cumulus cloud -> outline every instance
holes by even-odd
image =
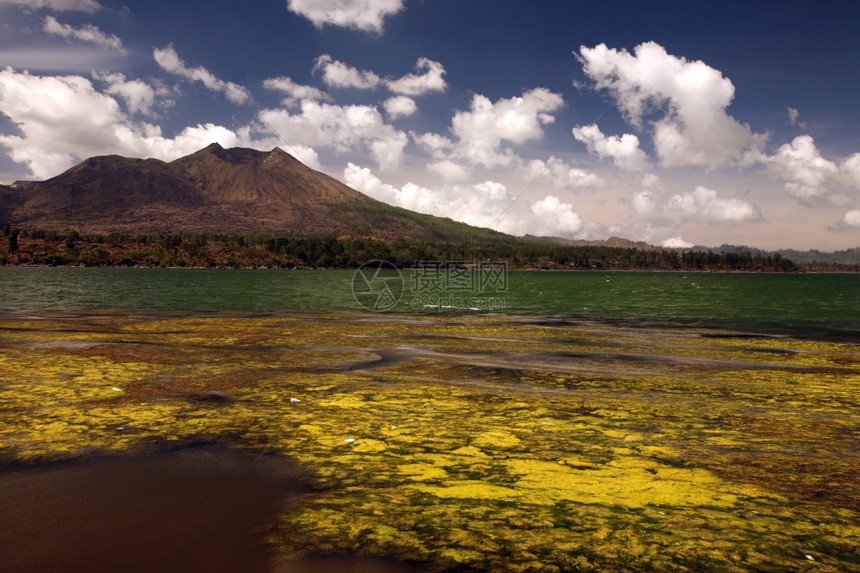
[[[562,202],[555,196],[548,194],[545,198],[532,204],[531,211],[542,224],[543,234],[550,236],[573,236],[583,228],[583,222],[571,204]]]
[[[187,127],[172,138],[164,137],[159,127],[150,123],[132,121],[112,94],[98,91],[90,80],[81,76],[37,76],[7,68],[0,72],[0,110],[19,131],[16,135],[0,135],[0,144],[9,149],[9,156],[13,161],[27,165],[34,177],[42,179],[54,176],[89,156],[117,154],[133,157],[154,157],[168,161],[196,151],[216,141],[224,146],[271,147],[275,141],[260,141],[252,139],[250,127],[235,131],[219,125],[209,124]],[[132,105],[144,106],[148,97],[139,84],[122,79],[118,75],[102,77],[117,94]]]
[[[401,161],[404,149],[408,141],[406,134],[385,123],[378,109],[372,106],[356,105],[342,106],[306,100],[301,102],[301,113],[294,113],[281,109],[271,109],[260,112],[259,119],[278,133],[289,135],[289,144],[306,145],[312,147],[328,147],[340,152],[356,151],[362,147],[368,148],[382,171],[395,169]]]
[[[655,117],[650,123],[653,134],[654,147],[662,165],[671,167],[693,165],[714,168],[732,163],[740,159],[747,148],[760,146],[766,136],[754,134],[748,125],[737,122],[726,110],[734,98],[734,85],[718,71],[699,61],[691,61],[668,54],[664,48],[655,42],[647,42],[636,47],[632,55],[626,50],[609,49],[604,43],[592,48],[582,46],[578,57],[587,76],[593,80],[596,88],[608,90],[627,120],[637,128],[643,128],[647,119]]]
[[[79,28],[75,28],[69,25],[61,23],[51,16],[46,16],[43,22],[43,29],[46,33],[64,38],[68,40],[73,39],[94,44],[103,48],[116,50],[125,55],[126,52],[119,37],[115,35],[103,33],[97,26],[87,24]]]
[[[31,9],[36,9],[47,8],[58,12],[65,11],[73,11],[94,12],[99,10],[103,7],[96,0],[0,0],[0,5],[16,5]]]
[[[620,137],[616,136],[605,136],[595,123],[590,125],[574,127],[572,131],[574,138],[587,146],[589,152],[601,158],[612,158],[616,166],[622,169],[640,171],[648,167],[647,157],[645,153],[639,146],[639,140],[637,136],[632,134],[625,134]]]
[[[840,174],[843,182],[848,185],[860,189],[860,152],[851,155],[843,160],[840,165]]]
[[[123,134],[117,129],[124,119],[118,103],[110,96],[97,92],[89,80],[79,76],[45,77],[33,76],[26,72],[18,73],[8,67],[0,73],[0,111],[15,123],[23,136],[6,135],[0,136],[0,142],[11,150],[11,156],[14,161],[27,164],[36,177],[51,176],[72,165],[72,149],[87,155],[112,147],[121,150]]]
[[[840,227],[846,227],[860,229],[860,209],[856,209],[845,212],[840,222]]]
[[[247,89],[237,84],[219,79],[203,66],[192,68],[187,67],[181,59],[171,43],[164,48],[154,48],[154,58],[161,68],[168,72],[175,74],[188,80],[201,82],[206,88],[212,91],[223,93],[228,100],[234,103],[241,104],[250,101],[251,95]]]
[[[839,174],[839,167],[833,162],[822,157],[819,152],[812,137],[807,135],[797,136],[790,144],[782,144],[773,155],[755,154],[755,159],[766,166],[771,173],[785,181],[784,189],[792,196],[806,203],[829,194],[829,190],[826,185],[827,181]]]
[[[389,80],[385,83],[389,89],[395,93],[411,96],[415,96],[435,91],[440,92],[445,90],[447,86],[443,78],[445,70],[441,63],[433,61],[427,58],[420,58],[417,62],[415,67],[417,71],[425,70],[423,74],[409,74],[398,79],[394,80]]]
[[[321,28],[326,25],[331,25],[379,34],[383,31],[384,20],[387,16],[395,14],[403,9],[403,0],[288,0],[288,10],[309,19],[316,27]]]
[[[515,198],[511,196],[506,185],[497,181],[487,180],[473,184],[442,185],[432,189],[410,182],[398,187],[385,183],[369,169],[350,162],[343,174],[344,181],[353,188],[384,202],[419,212],[446,217],[479,227],[490,228],[516,235],[531,234],[573,237],[583,231],[583,223],[571,204],[563,202],[556,196],[548,195],[521,210],[511,209],[515,204]]]
[[[409,116],[413,114],[417,111],[417,104],[412,98],[405,96],[394,96],[384,101],[383,106],[386,112],[391,119],[396,119]]]
[[[448,159],[444,159],[439,161],[434,161],[427,164],[426,168],[428,172],[440,176],[446,182],[462,182],[467,180],[471,175],[470,171],[466,167]]]
[[[318,57],[313,68],[313,72],[322,71],[322,81],[328,86],[340,88],[372,89],[378,86],[382,82],[381,78],[371,71],[361,70],[350,66],[342,62],[334,60],[328,53]]]
[[[666,207],[670,213],[679,215],[685,220],[700,223],[732,223],[756,221],[762,219],[759,209],[751,202],[735,198],[727,199],[718,197],[717,191],[699,186],[689,193],[672,195]]]
[[[756,205],[746,200],[720,197],[716,191],[699,185],[691,192],[671,195],[667,199],[657,189],[645,189],[636,193],[632,201],[634,226],[642,233],[646,241],[658,243],[663,246],[688,246],[681,237],[687,223],[704,224],[732,224],[761,221],[761,212]]]
[[[329,54],[323,54],[317,58],[313,69],[314,73],[321,72],[321,79],[328,86],[339,88],[351,88],[368,90],[384,86],[394,93],[406,96],[416,96],[435,91],[444,91],[447,86],[442,76],[446,73],[441,63],[420,57],[416,64],[416,71],[424,70],[424,74],[408,74],[398,79],[384,79],[373,72],[368,70],[362,70],[332,58]]]
[[[526,163],[526,178],[530,181],[537,181],[546,177],[552,182],[553,190],[578,190],[586,188],[600,188],[606,183],[602,178],[590,171],[571,166],[552,155],[547,161],[537,159]]]
[[[455,140],[436,134],[414,135],[416,142],[432,154],[437,161],[447,160],[459,164],[478,165],[491,168],[515,166],[518,156],[503,142],[518,144],[541,139],[544,134],[542,125],[553,122],[554,117],[550,114],[562,107],[563,103],[561,96],[544,88],[537,88],[525,93],[520,97],[499,100],[494,103],[484,95],[474,94],[468,111],[457,110],[453,116],[450,130]]]
[[[277,77],[266,79],[263,84],[266,89],[284,92],[288,96],[281,102],[286,106],[291,107],[303,100],[324,101],[328,101],[332,98],[325,92],[312,86],[298,84],[288,77]]]
[[[117,95],[125,101],[127,109],[132,113],[140,113],[147,116],[151,116],[155,115],[153,109],[156,98],[156,90],[151,86],[140,80],[127,80],[124,74],[118,73],[111,74],[107,73],[95,73],[94,77],[108,84],[105,93],[112,95]]]

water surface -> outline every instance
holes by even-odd
[[[826,274],[599,272],[507,272],[504,281],[483,289],[476,280],[462,288],[429,289],[409,271],[381,273],[381,277],[398,287],[395,304],[380,307],[396,312],[485,311],[506,314],[559,315],[567,317],[651,325],[669,324],[812,336],[860,337],[860,274]],[[168,269],[4,267],[0,269],[0,310],[41,311],[100,309],[283,312],[367,311],[355,296],[356,272],[343,270],[292,271],[280,270]]]

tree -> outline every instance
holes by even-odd
[[[10,253],[15,253],[18,249],[18,234],[16,229],[15,231],[11,231],[8,237],[8,249]]]

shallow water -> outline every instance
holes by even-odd
[[[69,481],[69,498],[146,516],[179,507],[178,523],[197,510],[190,504],[197,484],[215,475],[214,489],[227,498],[263,478],[253,472],[236,479],[209,462],[178,473],[190,478],[151,497],[117,498],[118,490],[80,488],[89,478],[57,479],[55,462],[88,455],[144,451],[203,441],[289,458],[310,478],[299,504],[290,490],[250,524],[267,523],[262,536],[282,569],[370,567],[412,568],[390,560],[415,560],[432,569],[498,571],[546,567],[592,570],[794,570],[813,562],[820,571],[857,570],[860,523],[858,423],[860,416],[860,347],[856,342],[675,326],[633,326],[563,316],[427,313],[236,313],[231,312],[99,311],[5,313],[0,319],[0,459],[36,466],[54,490]],[[230,507],[214,503],[204,511],[222,534],[238,538]],[[169,455],[144,462],[185,468]],[[206,550],[208,534],[187,546]],[[95,477],[106,487],[127,480]],[[83,513],[84,522],[99,522],[101,516]],[[17,519],[4,522],[17,536]],[[131,480],[139,492],[147,483]]]
[[[0,470],[0,561],[4,572],[44,571],[95,572],[209,571],[214,572],[267,571],[272,557],[262,545],[262,531],[284,499],[302,495],[309,490],[301,469],[275,456],[259,456],[226,448],[193,447],[157,453],[105,457],[99,456],[36,467],[10,467]]]

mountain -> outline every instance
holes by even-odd
[[[41,182],[17,182],[10,186],[0,186],[0,220],[22,228],[64,231],[75,230],[83,235],[120,231],[138,233],[300,234],[322,234],[343,237],[371,237],[386,240],[401,238],[456,239],[473,236],[504,235],[450,220],[416,213],[379,202],[322,173],[309,168],[279,148],[266,152],[242,148],[225,149],[216,143],[197,152],[168,163],[155,159],[132,159],[114,155],[91,158],[55,177]]]
[[[591,246],[615,248],[634,249],[650,251],[656,250],[660,250],[661,248],[642,241],[634,241],[624,238],[614,236],[601,240],[577,240],[560,237],[550,236],[541,236],[525,235],[524,238],[550,242],[568,246]]]
[[[771,256],[776,253],[788,258],[797,263],[804,264],[860,265],[860,247],[852,248],[830,252],[823,252],[817,249],[807,250],[788,249],[768,250],[742,245],[723,244],[718,247],[710,249],[715,252],[737,253],[748,252],[755,256]],[[696,246],[692,250],[709,250],[708,247]]]

